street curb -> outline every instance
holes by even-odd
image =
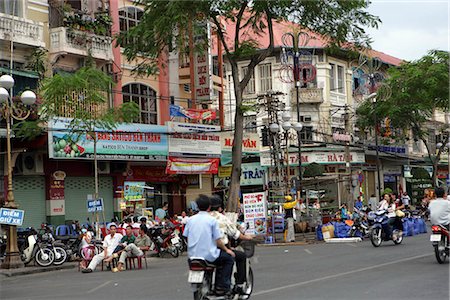
[[[294,242],[286,243],[282,242],[284,243],[280,243],[264,244],[257,244],[257,246],[264,247],[268,247],[285,246],[302,246],[307,245],[318,244],[320,243],[314,242],[315,243],[301,242]]]
[[[0,275],[6,276],[7,277],[11,277],[25,275],[54,271],[68,269],[72,269],[76,268],[78,264],[74,264],[70,263],[71,264],[64,264],[59,266],[43,267],[24,267],[26,268],[8,270],[0,269]]]

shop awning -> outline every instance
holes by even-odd
[[[2,67],[0,67],[0,73],[3,74],[10,74],[25,77],[37,79],[39,78],[39,76],[37,72],[25,70],[17,70],[13,69],[11,73],[11,71],[10,69]]]

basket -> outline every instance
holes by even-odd
[[[255,243],[253,242],[249,242],[243,241],[240,246],[242,247],[245,254],[248,259],[254,255],[255,247]]]

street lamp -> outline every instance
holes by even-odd
[[[294,129],[297,133],[297,136],[299,136],[303,126],[301,123],[297,122],[292,124],[290,121],[291,119],[291,115],[289,111],[282,112],[282,117],[283,122],[281,127],[284,131],[283,133],[285,141],[286,147],[285,155],[286,157],[286,192],[288,195],[290,186],[289,173],[289,133],[290,129]],[[270,131],[274,134],[278,134],[280,130],[280,126],[275,123],[269,125]],[[301,179],[301,156],[299,156],[299,173]]]
[[[447,163],[448,161],[448,174],[446,180],[447,178],[447,187],[450,187],[450,141],[445,145],[440,142],[436,144],[436,146],[439,150],[440,149],[444,150],[445,146],[447,148],[447,152],[448,158]],[[434,171],[437,172],[437,170]]]
[[[11,143],[11,122],[12,118],[22,121],[28,118],[31,112],[29,106],[34,104],[36,100],[36,96],[34,92],[30,91],[24,91],[20,98],[22,103],[14,103],[8,91],[10,89],[14,86],[14,80],[12,76],[8,75],[4,75],[0,77],[0,109],[1,117],[5,119],[6,123],[7,156],[8,185],[6,208],[16,209],[18,206],[15,201],[14,197],[12,180]],[[6,254],[4,262],[2,264],[2,268],[8,269],[15,268],[19,268],[24,266],[19,253],[17,242],[17,235],[16,226],[12,225],[8,225],[7,244]]]

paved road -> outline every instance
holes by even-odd
[[[369,241],[356,244],[321,244],[305,246],[258,247],[252,265],[255,272],[255,289],[252,299],[365,299],[414,299],[449,300],[449,264],[441,265],[437,264],[429,241],[429,234],[423,234],[418,236],[406,238],[400,247],[388,242],[379,248],[374,248]],[[192,299],[187,281],[186,256],[176,259],[164,259],[152,258],[147,270],[126,271],[121,273],[97,272],[90,274],[82,274],[74,270],[67,270],[23,276],[15,278],[1,278],[1,299],[153,299],[157,300],[174,299]]]

